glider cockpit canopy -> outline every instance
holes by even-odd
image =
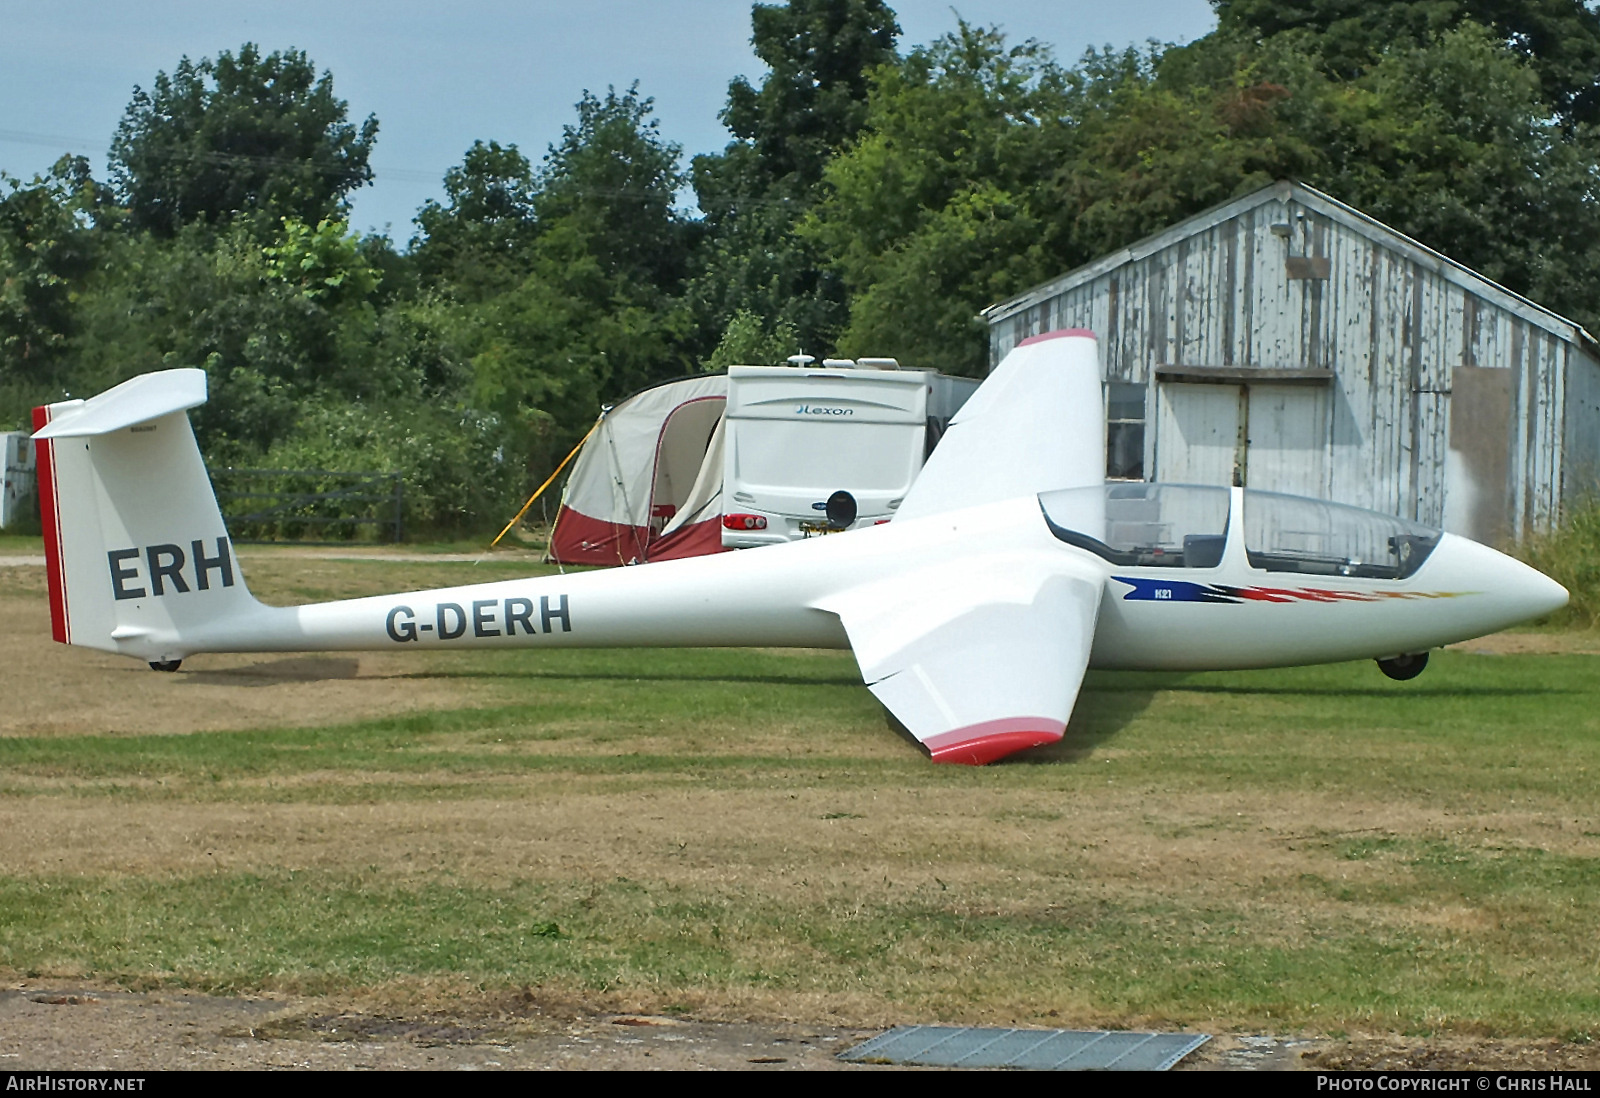
[[[1230,524],[1230,490],[1211,486],[1108,482],[1102,487],[1073,488],[1039,495],[1048,525],[1058,539],[1091,551],[1119,566],[1207,568],[1220,566]],[[1438,543],[1441,531],[1410,520],[1325,501],[1246,489],[1243,493],[1243,541],[1250,566],[1267,571],[1401,580],[1413,574]]]

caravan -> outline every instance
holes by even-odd
[[[979,384],[976,380],[944,376],[931,371],[898,369],[894,360],[828,361],[821,368],[736,366],[729,369],[722,483],[726,500],[721,544],[729,548],[755,547],[878,524],[891,519],[953,415]],[[855,515],[828,514],[827,500],[841,490],[849,495]]]
[[[978,381],[898,368],[894,360],[830,361],[820,366],[732,367],[727,375],[708,375],[657,385],[606,410],[576,459],[551,536],[549,558],[564,564],[615,565],[672,559],[791,540],[888,521],[954,413],[977,386]],[[844,524],[826,512],[827,499],[841,491],[852,498],[857,513]]]
[[[28,502],[33,493],[35,472],[34,446],[28,434],[23,432],[2,432],[0,436],[0,470],[3,474],[3,481],[0,485],[0,529],[12,528],[26,515],[31,517],[34,509]]]

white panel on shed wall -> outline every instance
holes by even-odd
[[[1519,541],[1525,531],[1525,519],[1528,507],[1528,478],[1530,471],[1527,460],[1529,429],[1527,410],[1530,403],[1527,325],[1519,319],[1513,319],[1510,331],[1508,362],[1512,371],[1513,417],[1510,471],[1510,505],[1508,509],[1512,536]]]
[[[1557,521],[1560,510],[1561,460],[1560,438],[1563,404],[1566,346],[1548,332],[1540,332],[1538,340],[1540,352],[1533,418],[1535,424],[1533,464],[1536,489],[1533,500],[1532,523],[1536,529],[1547,529]]]
[[[1289,283],[1284,275],[1288,243],[1270,231],[1270,225],[1288,217],[1281,205],[1264,207],[1258,216],[1258,229],[1253,239],[1254,289],[1252,306],[1254,322],[1250,340],[1249,364],[1271,367],[1284,367],[1284,329],[1293,322],[1294,305],[1289,296]]]

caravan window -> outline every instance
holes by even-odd
[[[1398,579],[1412,575],[1432,551],[1442,534],[1439,530],[1393,516],[1324,501],[1246,489],[1244,509],[1244,537],[1250,565],[1269,571]]]
[[[1061,490],[1038,496],[1052,533],[1060,540],[1091,551],[1116,564],[1127,566],[1185,567],[1214,567],[1220,564],[1227,534],[1230,496],[1228,488],[1142,483],[1108,483],[1101,487]]]
[[[806,421],[760,420],[758,426],[743,424],[733,433],[735,470],[740,485],[751,488],[807,486],[822,499],[834,489],[845,488],[854,492],[904,489],[909,486],[921,464],[923,444],[922,424],[858,424]]]

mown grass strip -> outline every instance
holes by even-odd
[[[1446,863],[1422,856],[1418,896],[1470,895],[1498,909],[1507,924],[1497,933],[1468,939],[1447,928],[1372,921],[1364,907],[1321,909],[1301,925],[1264,918],[1257,896],[1228,907],[1192,907],[1175,900],[1080,897],[1049,910],[976,911],[919,888],[887,902],[833,891],[802,905],[777,904],[738,884],[702,891],[642,878],[583,883],[516,881],[494,888],[442,874],[411,880],[375,872],[279,871],[147,879],[119,877],[0,880],[0,966],[27,973],[70,973],[137,986],[180,986],[215,991],[347,992],[410,979],[448,977],[488,990],[536,985],[673,997],[711,993],[834,996],[891,1017],[951,1020],[1043,1016],[1051,1009],[1101,1021],[1212,1020],[1282,1027],[1376,1026],[1415,1034],[1449,1028],[1513,1034],[1581,1031],[1600,1013],[1595,939],[1553,916],[1600,897],[1595,864],[1450,848]],[[1506,952],[1513,933],[1523,948]]]
[[[525,703],[410,714],[320,729],[0,739],[0,790],[9,809],[60,811],[46,837],[66,856],[95,801],[133,812],[153,842],[169,805],[260,804],[286,805],[274,819],[312,842],[304,855],[232,825],[228,869],[195,873],[195,853],[129,846],[141,873],[112,874],[97,850],[86,873],[16,872],[0,879],[0,968],[45,974],[83,974],[127,984],[338,992],[446,977],[493,989],[533,984],[618,992],[655,1003],[835,1001],[861,1019],[1043,1021],[1198,1025],[1573,1035],[1587,1031],[1600,1005],[1595,775],[1600,772],[1600,664],[1592,657],[1438,655],[1423,680],[1391,684],[1365,663],[1234,675],[1091,674],[1068,736],[1059,746],[983,770],[934,766],[892,733],[844,653],[613,652],[472,655],[427,673],[458,676],[465,700],[484,677],[515,684]],[[465,817],[538,856],[537,837],[502,823],[537,805],[583,836],[527,863],[474,854],[477,832],[452,828],[456,803]],[[419,860],[338,805],[408,805],[444,801],[406,833],[437,853]],[[357,827],[356,854],[319,838],[328,828]],[[1137,870],[1132,858],[1184,869],[1186,884]],[[687,843],[704,852],[666,870]],[[1321,813],[1356,804],[1342,823]],[[1375,828],[1361,815],[1393,809]]]
[[[856,759],[864,783],[889,772],[932,788],[977,784],[1074,789],[1111,779],[1160,784],[1188,790],[1230,789],[1246,783],[1273,790],[1392,792],[1424,796],[1584,798],[1600,773],[1600,681],[1593,657],[1480,657],[1445,652],[1421,683],[1389,684],[1363,663],[1263,672],[1192,675],[1092,673],[1064,743],[980,772],[924,766],[917,750],[895,738],[845,658],[834,655],[627,652],[486,654],[459,674],[510,676],[527,695],[527,704],[414,713],[334,727],[141,736],[23,737],[0,739],[0,778],[13,793],[29,789],[27,779],[150,779],[196,786],[324,771],[494,776],[567,769],[576,774],[668,773],[679,767],[733,774],[767,765],[787,769],[801,750],[830,770]],[[1092,756],[1113,767],[1089,772],[1079,764]]]

